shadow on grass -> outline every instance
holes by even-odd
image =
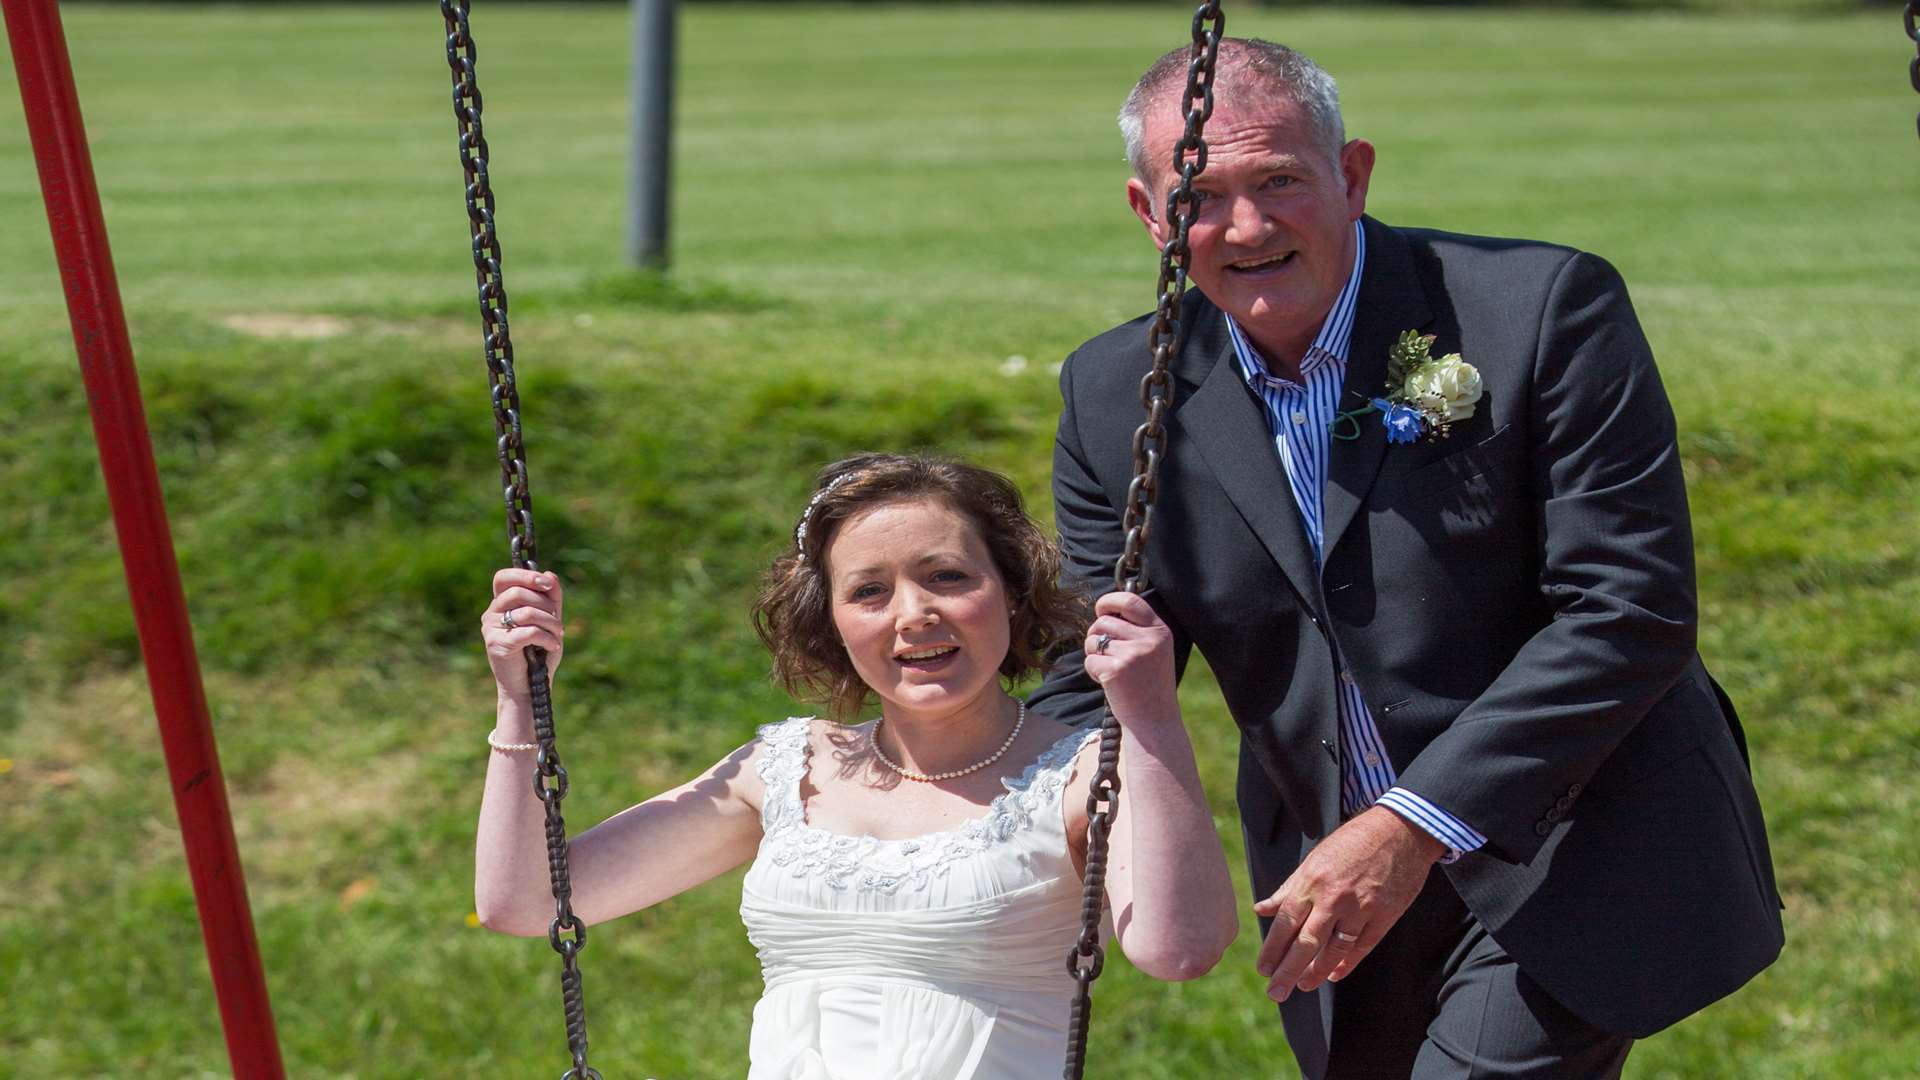
[[[783,305],[774,298],[713,283],[688,282],[656,271],[625,271],[591,276],[575,290],[531,290],[514,296],[516,310],[534,312],[559,309],[606,308],[694,313],[707,312],[744,314],[775,310]]]

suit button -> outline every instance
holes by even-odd
[[[1545,837],[1550,834],[1552,830],[1552,824],[1546,821],[1541,821],[1536,823],[1534,830],[1537,836]]]
[[[1567,793],[1568,797],[1573,797],[1578,796],[1583,789],[1582,785],[1578,783],[1573,783],[1569,788]]]
[[[1563,812],[1569,809],[1573,806],[1575,800],[1571,797],[1563,797],[1555,803],[1555,808]]]
[[[1545,819],[1548,822],[1560,822],[1564,817],[1564,810],[1558,806],[1546,812]]]

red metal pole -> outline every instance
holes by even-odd
[[[65,41],[55,0],[0,0],[19,82],[116,528],[234,1075],[249,1080],[285,1076],[193,641]]]

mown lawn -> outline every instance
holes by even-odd
[[[574,633],[557,695],[578,825],[690,773],[790,709],[770,688],[744,613],[757,570],[783,543],[814,467],[854,448],[938,448],[1012,471],[1044,510],[1055,361],[1081,339],[1147,306],[1153,255],[1125,210],[1113,110],[1138,69],[1185,33],[1183,11],[1121,8],[693,6],[684,14],[674,283],[665,288],[619,273],[626,31],[620,7],[481,6],[476,22],[545,557],[570,579]],[[549,950],[470,928],[471,840],[492,696],[473,630],[490,571],[504,556],[439,19],[433,8],[69,6],[66,13],[287,1057],[297,1076],[555,1076],[566,1064]],[[1381,146],[1371,208],[1386,221],[1555,239],[1604,253],[1626,272],[1681,417],[1696,517],[1707,657],[1746,715],[1788,908],[1789,952],[1751,987],[1637,1049],[1631,1077],[1889,1077],[1920,1068],[1919,816],[1920,460],[1920,352],[1912,310],[1914,109],[1897,17],[1786,18],[1431,10],[1287,11],[1269,6],[1230,25],[1304,47],[1343,79],[1350,129]],[[0,519],[18,567],[0,593],[0,844],[0,1075],[203,1076],[227,1067],[23,128],[11,103],[0,108]],[[594,933],[585,959],[596,1063],[609,1077],[737,1077],[758,980],[731,878]],[[1225,965],[1196,984],[1157,986],[1118,963],[1100,986],[1095,1073],[1129,1080],[1285,1076],[1290,1058],[1252,967],[1251,924]],[[1224,836],[1234,849],[1232,728],[1202,671],[1185,694]]]

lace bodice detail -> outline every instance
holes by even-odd
[[[1038,819],[1056,820],[1075,754],[1095,731],[1069,730],[1016,777],[1002,778],[1004,791],[991,801],[986,814],[953,829],[911,838],[889,840],[837,833],[807,824],[799,787],[809,768],[811,717],[797,717],[761,727],[759,734],[766,748],[757,766],[765,785],[760,860],[797,877],[817,878],[833,888],[894,894],[903,889],[922,890],[959,860],[979,855],[1034,827]]]
[[[741,916],[760,959],[765,991],[755,1009],[748,1080],[1054,1080],[1062,1074],[1074,983],[1063,960],[1078,935],[1083,887],[1067,842],[1062,799],[1075,754],[1097,731],[1068,731],[1003,786],[983,815],[956,828],[897,841],[841,834],[807,824],[800,791],[809,769],[814,723],[805,717],[763,727],[757,769],[765,784],[760,851],[742,882]]]

